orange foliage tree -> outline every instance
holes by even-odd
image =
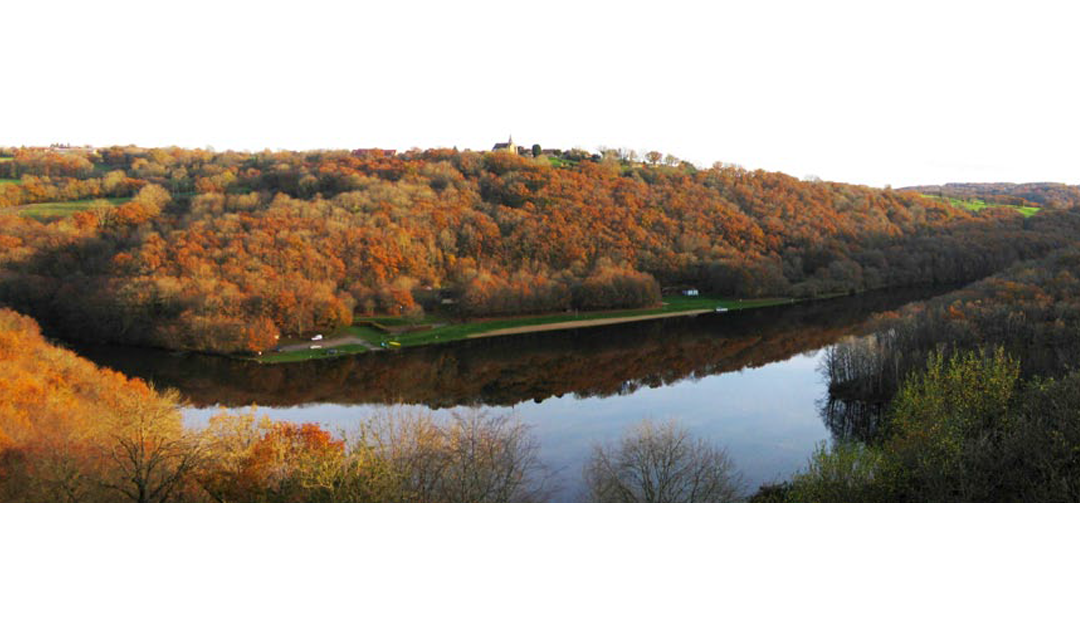
[[[26,154],[11,161],[22,167],[20,184],[0,186],[0,203],[129,196],[120,206],[100,205],[76,216],[47,223],[0,213],[0,302],[33,315],[59,332],[78,338],[217,352],[256,351],[272,346],[278,336],[328,331],[350,324],[356,315],[413,315],[421,304],[464,316],[518,314],[656,305],[658,285],[690,285],[728,297],[811,296],[887,287],[976,279],[1026,258],[1036,258],[1080,232],[1080,223],[1065,211],[1044,211],[1027,220],[1014,211],[989,210],[974,215],[945,201],[912,193],[800,179],[781,174],[720,165],[701,171],[686,163],[644,165],[570,151],[560,160],[451,150],[281,153],[129,148],[110,148],[87,156],[92,170],[43,154]]]

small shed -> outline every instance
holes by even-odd
[[[699,290],[695,288],[691,288],[689,289],[685,289],[682,291],[682,295],[687,296],[699,296]]]

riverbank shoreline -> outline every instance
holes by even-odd
[[[373,318],[356,320],[353,325],[333,333],[318,341],[299,341],[280,346],[273,352],[254,357],[241,358],[264,364],[277,364],[336,358],[373,351],[387,351],[466,340],[603,326],[703,314],[717,314],[755,308],[781,306],[830,297],[800,299],[788,298],[726,299],[704,296],[671,296],[664,298],[663,304],[655,308],[601,311],[589,313],[568,313],[498,318],[465,322],[456,322],[430,317],[422,319],[413,326],[424,328],[416,331],[403,330],[398,332],[377,329],[387,322],[400,324],[400,319]]]
[[[530,325],[503,329],[468,335],[467,339],[480,338],[551,331],[637,322],[647,320],[686,316],[693,316],[715,312],[714,308],[697,310],[673,312],[646,316],[636,316],[620,317]]]

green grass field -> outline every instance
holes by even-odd
[[[344,345],[332,348],[336,353],[330,354],[327,349],[308,350],[304,350],[285,352],[274,352],[268,353],[253,359],[259,362],[269,364],[274,364],[331,358],[345,355],[362,353],[368,350],[360,345]]]
[[[52,219],[67,216],[75,212],[86,209],[93,203],[102,199],[106,200],[115,206],[128,201],[132,198],[93,198],[83,200],[64,202],[50,202],[26,205],[17,208],[19,216],[40,219]]]
[[[936,200],[947,202],[953,206],[974,212],[978,212],[986,208],[993,207],[1000,207],[1011,208],[1018,211],[1026,217],[1030,217],[1041,209],[1037,207],[996,204],[990,204],[980,199],[966,198],[944,197],[924,194],[923,197]]]
[[[438,325],[438,327],[412,332],[390,333],[365,325],[355,325],[326,336],[326,340],[347,336],[354,336],[377,346],[393,341],[399,343],[401,348],[445,343],[467,339],[477,334],[520,327],[602,319],[637,318],[644,320],[654,316],[693,311],[712,312],[718,307],[734,310],[789,304],[797,300],[786,298],[736,300],[708,297],[669,296],[662,299],[665,305],[654,308],[602,311],[576,314],[568,313],[495,319],[463,323],[435,316],[407,319],[396,317],[367,318],[357,321],[373,321],[387,327],[411,325]],[[255,359],[264,363],[294,362],[333,357],[364,352],[365,348],[359,345],[333,347],[335,354],[326,349],[268,353]]]
[[[14,184],[19,184],[20,180],[16,179],[6,178],[0,178],[0,186]]]
[[[697,310],[711,311],[718,307],[724,307],[732,310],[775,305],[792,302],[790,299],[756,300],[737,301],[704,297],[671,297],[664,300],[667,305],[656,308],[609,311],[576,314],[568,313],[551,315],[509,318],[466,323],[457,323],[418,332],[413,332],[396,335],[395,339],[404,347],[443,343],[466,339],[471,335],[525,326],[543,325],[577,321],[634,317],[645,319],[652,316]]]
[[[349,344],[314,350],[308,349],[284,352],[271,352],[255,358],[256,361],[269,364],[295,362],[336,357],[345,355],[362,353],[368,351],[363,345]],[[374,345],[378,345],[385,340],[394,340],[390,335],[374,328],[363,326],[351,326],[326,335],[326,340],[330,340],[350,336],[364,340]]]

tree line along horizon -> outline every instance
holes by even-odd
[[[630,163],[624,158],[567,152],[556,158],[526,158],[508,152],[412,151],[403,154],[332,152],[217,153],[201,150],[112,147],[93,152],[16,150],[0,163],[0,176],[18,177],[19,183],[0,185],[0,208],[47,201],[103,199],[58,220],[38,220],[0,209],[0,303],[35,317],[49,332],[66,338],[221,353],[261,351],[275,345],[278,336],[336,329],[369,315],[412,315],[434,310],[465,318],[583,310],[649,307],[659,303],[661,285],[690,284],[720,295],[802,297],[907,285],[972,281],[1021,259],[1039,257],[1064,239],[1060,209],[1027,218],[1002,207],[972,213],[918,193],[797,179],[783,174],[721,166],[700,170],[685,161],[675,165]]]

